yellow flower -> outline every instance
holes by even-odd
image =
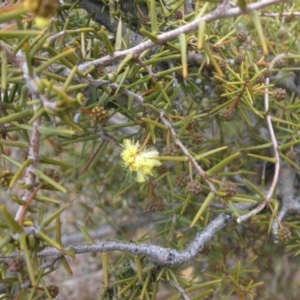
[[[37,28],[39,29],[43,29],[49,25],[50,21],[48,18],[47,18],[36,16],[34,20],[34,22]]]
[[[134,143],[134,142],[126,138],[121,145],[124,149],[121,154],[122,160],[123,160],[122,165],[124,169],[128,169],[131,172],[135,172],[137,176],[136,180],[141,183],[145,181],[147,176],[153,175],[154,171],[153,168],[162,164],[157,158],[159,155],[158,151],[154,149],[140,149],[140,144],[138,141]]]
[[[48,26],[50,22],[50,18],[54,15],[59,8],[60,6],[59,0],[25,0],[23,3],[25,9],[32,13],[35,17],[34,21],[37,28],[42,29]]]
[[[25,0],[23,3],[25,9],[26,9],[35,15],[36,15],[43,17],[49,17],[55,14],[55,12],[59,9],[60,5],[59,0]]]

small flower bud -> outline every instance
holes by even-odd
[[[51,168],[45,168],[43,171],[43,173],[55,181],[58,182],[60,178],[59,174],[55,169]]]
[[[292,160],[293,161],[296,159],[297,153],[291,150],[287,152],[286,155],[286,156]]]
[[[283,227],[279,229],[278,236],[279,240],[285,242],[285,243],[289,242],[292,237],[292,235],[290,229],[287,227]]]
[[[238,42],[242,43],[246,41],[247,39],[247,33],[244,31],[240,31],[238,32],[236,37]]]
[[[257,77],[256,82],[260,84],[264,84],[265,82],[265,78],[266,78],[264,74],[262,74]]]
[[[8,187],[12,178],[13,178],[14,174],[14,173],[8,170],[5,170],[1,172],[0,179],[0,185],[3,187]]]
[[[177,10],[174,14],[174,18],[177,20],[179,20],[183,18],[183,12],[181,10]]]
[[[215,89],[216,93],[220,94],[220,95],[224,93],[226,91],[224,86],[221,84],[216,84]]]
[[[51,285],[47,286],[47,288],[50,294],[53,299],[56,298],[59,293],[59,289],[58,286],[54,285]]]
[[[284,59],[283,58],[279,58],[275,60],[274,63],[274,67],[280,69],[284,68],[286,65],[286,63]]]
[[[108,111],[102,107],[94,107],[92,111],[91,120],[96,124],[101,123],[99,124],[105,123],[108,119]]]
[[[245,56],[241,54],[237,55],[235,58],[235,62],[237,65],[241,65],[243,61],[244,63],[245,59]]]
[[[187,130],[191,130],[195,129],[195,128],[197,124],[196,125],[196,120],[195,119],[191,119],[190,122],[187,127]]]
[[[221,119],[226,122],[229,122],[233,120],[234,118],[234,113],[233,111],[228,109],[228,110],[223,111],[220,115]]]
[[[175,185],[181,188],[185,187],[187,185],[188,181],[186,174],[182,173],[178,173],[180,174],[177,174],[175,181]]]
[[[23,260],[19,258],[14,258],[10,260],[8,264],[8,270],[11,272],[15,273],[19,272],[23,270],[24,264]]]
[[[178,146],[174,144],[169,144],[171,145],[166,145],[166,146],[163,151],[163,154],[167,156],[177,156],[179,152]]]
[[[237,192],[236,184],[230,181],[227,181],[223,183],[221,187],[221,191],[225,192],[228,197],[233,197]]]
[[[188,185],[187,187],[188,191],[191,195],[196,197],[196,196],[200,195],[203,189],[202,190],[202,186],[200,182],[196,181],[191,181]]]
[[[167,166],[163,164],[157,168],[158,173],[162,175],[163,174],[167,173],[169,170]]]
[[[284,29],[280,29],[277,34],[277,37],[282,40],[283,39],[287,37],[288,35],[287,31]]]
[[[278,101],[282,101],[286,99],[288,95],[285,89],[279,88],[275,90],[273,95],[275,100]]]
[[[104,47],[99,47],[98,54],[99,57],[102,57],[107,55],[107,48],[103,46]]]
[[[204,139],[202,134],[198,132],[195,132],[193,135],[192,143],[193,142],[195,144],[201,144],[203,142],[203,138]]]
[[[165,208],[165,205],[163,201],[148,201],[145,206],[144,210],[146,214],[151,214],[157,212],[163,212]]]
[[[59,173],[54,169],[52,168],[45,168],[43,171],[43,173],[52,179],[56,182],[58,182],[60,179]],[[47,182],[41,178],[40,177],[40,181],[43,185],[42,189],[51,189],[54,187]]]
[[[219,62],[219,66],[222,71],[225,72],[227,69],[227,64],[226,60],[220,60]]]

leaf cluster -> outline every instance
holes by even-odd
[[[96,299],[158,299],[163,292],[165,299],[243,299],[263,298],[267,289],[271,295],[271,281],[277,288],[277,293],[293,299],[298,295],[296,286],[289,281],[280,281],[276,276],[276,268],[283,268],[282,255],[289,269],[294,269],[299,249],[299,222],[291,214],[299,214],[297,175],[299,168],[299,29],[299,4],[286,1],[270,6],[268,11],[254,10],[249,13],[223,18],[219,3],[212,1],[196,1],[192,7],[183,1],[143,1],[98,1],[111,23],[105,27],[96,22],[96,16],[83,10],[77,1],[65,1],[55,16],[41,15],[51,21],[45,29],[38,29],[33,21],[42,14],[39,10],[28,12],[21,3],[1,8],[0,21],[1,100],[0,105],[0,167],[1,203],[0,234],[2,299],[22,299],[55,298],[58,291],[52,282],[59,270],[53,266],[59,260],[68,274],[79,272],[66,258],[93,252],[103,271],[103,282],[99,283],[101,292]],[[135,175],[127,171],[121,161],[121,144],[126,139],[140,143],[139,153],[155,147],[159,154],[156,158],[162,165],[143,183],[136,182]],[[240,225],[235,220],[263,204],[262,209]],[[152,259],[160,254],[160,249],[169,249],[173,257]],[[193,244],[202,233],[206,243],[193,248]],[[255,5],[255,1],[237,1],[240,7]],[[214,227],[214,221],[223,216],[228,221]],[[141,39],[140,44],[133,44],[133,33]],[[187,256],[177,264],[179,254]],[[285,176],[275,179],[278,171]],[[289,270],[282,269],[286,279]],[[80,247],[72,246],[72,238]],[[39,6],[49,0],[40,0]]]

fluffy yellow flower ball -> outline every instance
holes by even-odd
[[[34,22],[37,27],[37,28],[42,29],[48,26],[50,22],[49,18],[53,16],[60,6],[59,0],[25,0],[23,3],[25,9],[26,9],[35,16]]]
[[[134,142],[126,138],[121,145],[124,149],[121,154],[121,157],[123,161],[122,164],[123,168],[136,173],[136,180],[140,183],[145,182],[146,177],[154,174],[153,168],[162,164],[157,158],[159,155],[158,151],[154,149],[140,149],[140,144],[138,141],[134,143]]]

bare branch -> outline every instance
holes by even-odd
[[[186,300],[190,300],[190,299],[187,295],[185,291],[176,281],[172,280],[171,279],[170,284],[175,287],[180,294],[181,294],[183,299]]]
[[[104,26],[113,33],[115,33],[117,29],[118,25],[118,20],[115,18],[112,19],[110,13],[106,8],[104,4],[98,1],[94,0],[81,0],[80,2],[80,6],[88,12],[93,14],[93,19]],[[133,46],[137,45],[142,41],[143,37],[138,33],[130,29],[125,25],[127,24],[122,24],[122,35],[125,36],[128,29],[130,36],[130,41]],[[75,0],[72,1],[75,2]]]
[[[171,265],[179,265],[194,259],[199,252],[203,248],[205,243],[212,239],[218,231],[226,227],[232,216],[224,214],[220,214],[217,218],[210,223],[202,232],[197,233],[195,238],[187,248],[183,251],[167,248],[163,248],[155,245],[147,244],[141,244],[117,242],[113,241],[73,246],[65,249],[67,251],[72,249],[75,254],[117,251],[126,252],[135,255],[145,255],[155,263],[158,265],[166,266]],[[62,252],[54,248],[50,247],[36,254],[39,258],[59,258],[65,256]],[[21,254],[14,251],[9,257],[0,258],[0,262],[6,262],[10,259]]]
[[[180,27],[171,31],[166,32],[157,36],[157,42],[153,42],[149,40],[129,49],[121,51],[116,51],[112,56],[108,55],[102,58],[89,62],[84,63],[78,66],[80,71],[84,71],[90,67],[93,66],[107,65],[108,64],[114,62],[123,58],[130,54],[137,56],[144,51],[153,47],[159,44],[161,44],[178,37],[181,33],[187,33],[194,30],[197,30],[199,22],[204,21],[208,23],[212,22],[216,20],[226,18],[238,16],[244,14],[248,14],[253,11],[261,9],[268,6],[283,2],[283,0],[264,0],[259,2],[247,5],[247,9],[243,10],[239,8],[231,8],[224,10],[218,10],[199,19],[195,20],[188,24]]]
[[[265,13],[265,12],[261,14],[261,17],[280,17],[285,16],[283,17],[287,16],[300,17],[300,12],[291,12],[293,13],[289,12],[275,13]]]
[[[191,163],[195,168],[200,177],[202,177],[206,182],[210,188],[212,192],[216,193],[217,191],[214,185],[209,179],[205,172],[199,165],[194,157],[190,154],[188,150],[182,143],[180,139],[178,139],[177,135],[174,129],[170,123],[164,116],[164,112],[162,111],[161,110],[160,117],[161,121],[166,125],[167,125],[171,133],[174,140],[174,142],[183,152],[189,159]]]
[[[131,91],[124,89],[121,88],[120,91],[120,93],[129,97],[130,96],[132,96],[134,100],[138,102],[140,105],[144,105],[144,97],[132,92],[133,91]],[[109,86],[116,90],[117,88],[118,90],[119,85],[116,83],[111,83]]]
[[[156,81],[158,80],[157,74],[154,73],[145,63],[140,57],[137,57],[136,60],[139,64],[139,65],[143,67],[152,78]]]

